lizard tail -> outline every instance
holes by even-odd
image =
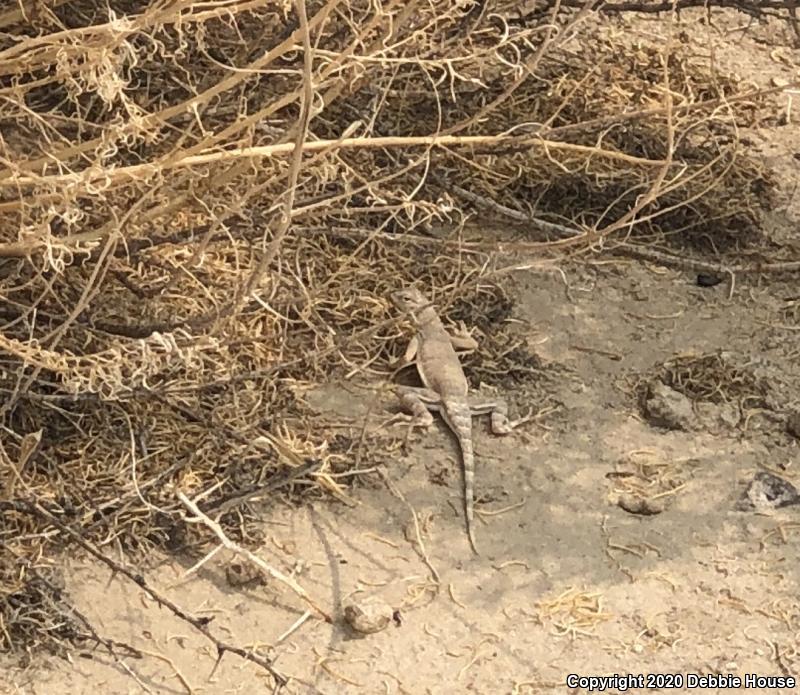
[[[475,478],[474,455],[470,429],[465,432],[461,430],[458,438],[461,450],[462,456],[464,487],[464,504],[467,534],[471,548],[476,555],[480,554],[478,550],[474,532],[474,484]]]
[[[466,446],[462,445],[464,472],[464,498],[465,506],[466,528],[470,545],[475,555],[480,555],[478,550],[474,533],[474,480],[475,476],[474,467],[474,458],[472,450],[472,442],[468,440]]]
[[[477,548],[474,532],[474,481],[475,477],[474,458],[472,439],[472,413],[467,403],[449,403],[443,408],[442,414],[457,438],[461,450],[464,482],[464,504],[467,534],[471,548],[476,555],[480,554]]]

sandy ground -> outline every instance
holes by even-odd
[[[557,274],[521,272],[512,279],[518,332],[553,371],[553,395],[562,406],[501,439],[491,435],[485,419],[475,421],[480,558],[472,556],[463,529],[459,472],[454,443],[440,422],[427,433],[414,433],[408,451],[392,451],[381,461],[362,461],[362,469],[380,464],[419,518],[429,567],[406,536],[411,510],[372,472],[352,494],[352,505],[334,502],[265,511],[266,544],[257,553],[282,570],[290,573],[338,619],[332,625],[311,617],[285,636],[305,610],[300,600],[274,582],[234,587],[229,556],[221,552],[196,573],[184,577],[193,560],[168,557],[147,579],[193,614],[213,617],[212,628],[221,639],[267,651],[290,681],[286,693],[500,693],[567,692],[567,674],[720,674],[783,677],[800,672],[800,605],[797,562],[800,526],[797,507],[765,512],[739,511],[736,502],[756,472],[769,469],[800,485],[797,469],[798,441],[787,434],[781,418],[800,401],[797,336],[781,313],[799,294],[792,278],[740,278],[731,299],[725,285],[697,288],[693,274],[621,261],[579,267],[565,266],[570,292]],[[72,662],[37,659],[33,668],[6,670],[8,692],[42,695],[104,693],[247,693],[268,691],[268,679],[254,666],[228,654],[215,671],[215,647],[144,597],[138,588],[83,559],[64,558],[69,595],[102,634],[137,646],[146,657],[116,663],[101,654],[74,653]],[[759,358],[775,384],[784,383],[782,410],[735,427],[700,419],[692,432],[656,429],[641,416],[631,385],[633,377],[679,355],[727,350],[745,360]],[[349,422],[354,429],[380,426],[395,408],[382,384],[334,383],[306,396],[323,422]],[[796,125],[744,135],[785,180],[786,202],[771,219],[773,237],[797,248],[798,204],[791,192],[797,174],[800,134]],[[659,514],[632,514],[616,504],[620,484],[643,469],[670,478]],[[382,632],[357,636],[339,620],[345,603],[377,596],[400,613]],[[754,52],[744,61],[740,44],[714,39],[732,62],[747,62],[757,82],[798,73],[795,65],[771,59],[756,30],[747,45]],[[524,394],[509,394],[516,407],[526,406]],[[791,688],[761,688],[752,692],[789,693]]]
[[[757,326],[755,319],[774,315],[782,288],[742,287],[730,302],[723,287],[699,289],[683,274],[633,266],[599,269],[592,291],[576,290],[570,303],[558,278],[520,277],[518,318],[526,322],[541,355],[570,367],[560,395],[564,408],[543,427],[530,424],[508,438],[493,438],[484,422],[476,426],[479,495],[483,511],[515,507],[478,525],[481,558],[471,556],[461,522],[458,476],[452,443],[442,426],[415,438],[408,457],[398,452],[387,473],[423,521],[425,547],[440,578],[439,588],[403,533],[411,512],[381,484],[356,491],[357,507],[337,503],[274,511],[266,520],[268,542],[259,554],[286,571],[292,570],[309,592],[338,616],[345,601],[378,595],[400,612],[401,621],[376,634],[356,638],[343,624],[330,625],[312,618],[284,640],[278,639],[304,612],[297,599],[272,583],[251,588],[231,587],[224,571],[231,558],[214,558],[195,578],[181,580],[188,563],[167,562],[148,579],[196,615],[209,615],[219,636],[246,645],[270,646],[278,668],[292,678],[287,693],[364,693],[532,692],[563,687],[567,675],[690,673],[777,676],[796,672],[800,617],[796,563],[800,527],[795,506],[765,515],[735,510],[744,484],[762,467],[793,473],[798,444],[775,432],[664,432],[643,421],[630,394],[614,385],[627,370],[645,369],[678,353],[719,348],[780,359],[793,343]],[[214,649],[126,583],[91,564],[68,561],[69,592],[102,633],[142,648],[152,656],[126,664],[153,693],[186,693],[175,673],[180,672],[195,693],[249,693],[263,682],[257,669],[228,655],[212,677]],[[45,669],[18,675],[19,693],[131,693],[143,691],[121,667],[100,656],[88,660],[76,655],[72,665],[55,660]],[[615,471],[630,460],[662,464],[686,480],[684,488],[666,498],[665,511],[653,516],[633,515],[612,504]],[[371,399],[345,383],[310,396],[311,403],[328,404],[330,419],[363,418]],[[624,355],[623,361],[574,349],[577,345]]]

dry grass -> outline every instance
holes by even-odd
[[[646,514],[659,513],[673,497],[684,490],[692,477],[698,461],[688,458],[663,457],[653,450],[636,450],[629,453],[618,462],[613,473],[607,475],[611,488],[610,499],[632,513]]]
[[[598,624],[612,619],[613,615],[603,610],[601,593],[571,588],[555,597],[536,602],[537,620],[543,624],[551,624],[554,635],[563,636],[567,635],[572,639],[589,635]]]
[[[640,377],[635,388],[640,406],[643,410],[650,383],[657,380],[696,403],[700,401],[717,404],[737,404],[743,415],[750,409],[756,408],[779,411],[784,408],[785,395],[781,390],[782,384],[777,380],[774,371],[757,359],[722,351],[713,353],[680,355],[656,366],[652,371]]]
[[[329,433],[313,428],[297,388],[347,373],[383,378],[388,357],[398,356],[401,330],[384,297],[399,284],[419,280],[444,304],[460,298],[466,319],[489,313],[505,297],[491,282],[507,253],[467,224],[473,210],[449,193],[447,181],[542,220],[568,222],[581,232],[565,240],[528,230],[520,237],[539,260],[584,252],[623,235],[683,248],[729,251],[758,240],[759,215],[772,194],[768,174],[739,150],[738,130],[771,117],[764,93],[703,67],[687,43],[635,43],[587,11],[550,9],[517,22],[513,3],[308,2],[306,28],[294,4],[255,0],[210,3],[121,1],[79,1],[20,4],[24,11],[0,14],[0,254],[3,443],[0,454],[4,493],[0,506],[0,649],[56,648],[87,634],[52,583],[41,581],[67,540],[15,502],[32,500],[101,547],[140,551],[185,548],[209,537],[184,525],[177,490],[213,509],[245,490],[265,489],[286,470],[316,460],[318,471],[287,484],[296,494],[327,494],[326,472],[349,465],[333,452]],[[223,513],[221,526],[236,539],[253,539],[252,512],[244,503]],[[499,338],[488,357],[528,371],[530,354]]]

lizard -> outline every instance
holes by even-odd
[[[530,414],[515,421],[509,421],[507,405],[502,399],[471,402],[468,396],[468,383],[455,348],[474,348],[478,345],[471,337],[450,335],[445,328],[434,307],[418,288],[411,286],[392,293],[391,300],[399,309],[411,313],[417,333],[410,343],[402,361],[406,364],[415,363],[424,387],[396,386],[395,392],[403,407],[411,413],[412,426],[427,428],[433,424],[432,411],[438,411],[458,441],[463,465],[464,501],[467,534],[473,553],[479,554],[474,533],[474,455],[472,439],[472,419],[474,415],[491,414],[491,430],[497,435],[507,435],[516,427],[530,419]]]

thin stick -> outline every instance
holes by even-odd
[[[410,512],[414,523],[416,539],[418,546],[417,551],[430,571],[433,579],[438,589],[441,582],[440,575],[432,563],[429,557],[421,535],[417,513],[413,506],[405,497],[402,493],[392,482],[387,473],[383,470],[379,468],[378,472],[389,490],[394,495],[406,505]]]
[[[297,131],[294,143],[290,144],[292,155],[289,171],[288,186],[285,195],[282,217],[278,229],[258,264],[237,298],[236,305],[240,306],[243,300],[250,295],[259,282],[278,253],[280,245],[292,222],[292,215],[299,173],[301,168],[305,142],[311,117],[311,107],[314,98],[313,75],[313,58],[305,0],[296,0],[296,7],[302,35],[304,56],[303,73],[303,88],[301,104],[301,112],[297,125]]]
[[[201,522],[213,532],[224,546],[236,554],[246,559],[280,582],[287,586],[297,595],[318,613],[326,622],[331,623],[332,619],[328,613],[321,609],[303,588],[292,578],[275,569],[253,553],[230,540],[226,535],[219,524],[201,512],[197,505],[182,492],[178,490],[177,497]]]
[[[276,643],[280,643],[284,640],[299,628],[311,615],[311,611],[307,611],[299,618],[282,634],[277,638]]]
[[[419,147],[488,146],[499,145],[573,152],[623,162],[631,165],[663,168],[666,160],[655,160],[597,147],[544,139],[538,136],[517,136],[501,134],[480,136],[451,136],[443,135],[360,137],[331,140],[327,139],[303,142],[299,147],[296,142],[234,149],[189,156],[178,159],[120,167],[97,174],[83,172],[45,176],[19,176],[14,173],[4,180],[0,180],[0,188],[13,188],[29,186],[56,185],[60,186],[79,183],[86,185],[125,180],[134,181],[147,178],[158,171],[162,172],[170,169],[195,166],[240,158],[267,158],[297,153],[314,152],[330,148],[355,149],[402,148]]]
[[[679,256],[637,244],[615,241],[603,249],[611,253],[650,261],[660,265],[698,272],[725,274],[749,274],[791,272],[800,271],[800,261],[796,260],[756,262],[749,264],[739,264],[731,265]],[[550,232],[562,239],[587,238],[588,232],[582,229],[543,220],[501,204],[485,196],[476,194],[448,181],[438,174],[431,177],[450,192],[470,202],[487,208],[514,221],[530,225],[544,232]],[[553,244],[546,242],[518,242],[502,244],[502,249],[507,252],[520,252],[545,249]],[[444,246],[440,240],[432,241]],[[482,248],[478,244],[469,248]]]
[[[115,573],[121,574],[137,585],[158,604],[167,608],[178,618],[188,623],[216,646],[219,662],[226,652],[230,652],[263,668],[273,677],[279,687],[286,685],[288,679],[272,667],[272,661],[268,658],[220,640],[211,633],[208,627],[213,618],[205,617],[199,618],[193,617],[168,598],[148,585],[143,575],[133,572],[104,554],[91,543],[87,541],[77,532],[62,522],[53,514],[48,511],[37,501],[16,501],[14,502],[0,502],[0,511],[12,510],[36,516],[53,525],[66,534],[83,549],[110,568]]]

